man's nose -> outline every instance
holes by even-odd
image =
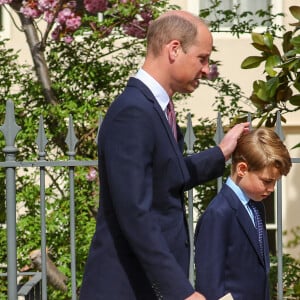
[[[205,64],[205,66],[204,64],[201,70],[203,74],[204,73],[206,75],[208,75],[210,71],[210,67],[209,64]]]

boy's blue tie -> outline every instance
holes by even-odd
[[[255,226],[257,230],[259,246],[260,252],[262,257],[264,258],[264,249],[263,232],[264,228],[261,216],[260,215],[258,208],[257,209],[255,201],[251,200],[249,200],[248,204],[251,209],[253,213]]]

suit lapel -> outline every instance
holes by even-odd
[[[167,134],[171,145],[177,157],[178,163],[180,167],[184,180],[186,181],[189,175],[188,174],[186,167],[182,158],[183,144],[183,136],[180,129],[178,125],[177,124],[178,141],[176,141],[173,135],[171,128],[165,115],[157,101],[155,100],[153,103],[153,107],[159,116],[162,124]]]
[[[178,159],[178,163],[180,167],[184,181],[186,181],[189,176],[186,166],[182,157],[183,146],[184,146],[183,136],[180,129],[178,125],[177,126],[178,138],[178,142],[175,140],[170,126],[166,117],[165,112],[162,111],[161,107],[158,103],[153,94],[147,86],[141,81],[135,78],[130,78],[128,85],[131,85],[136,87],[142,91],[145,96],[149,101],[153,103],[153,108],[159,116],[162,125],[168,136],[171,145]]]
[[[240,225],[245,233],[258,256],[260,261],[264,266],[265,264],[264,259],[262,258],[260,253],[258,241],[257,232],[248,213],[243,205],[234,192],[227,186],[226,187],[233,195],[227,198],[230,205],[236,212],[236,217]],[[266,237],[264,235],[264,242]],[[265,249],[266,251],[266,246]]]
[[[243,206],[241,204],[237,211],[237,214],[236,214],[238,221],[246,234],[247,235],[259,258],[262,264],[264,264],[264,261],[262,257],[261,256],[259,248],[257,232],[247,212]]]

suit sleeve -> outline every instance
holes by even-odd
[[[143,267],[149,279],[155,287],[162,295],[164,299],[184,299],[192,294],[194,290],[185,273],[176,261],[169,248],[162,234],[161,229],[152,211],[153,185],[152,162],[155,145],[153,129],[151,123],[151,118],[143,109],[135,107],[131,107],[124,110],[110,122],[109,129],[110,135],[106,134],[106,140],[102,142],[103,152],[105,156],[104,159],[106,165],[109,187],[115,211],[121,228],[135,254]]]
[[[221,149],[217,146],[211,148],[189,156],[185,156],[185,162],[190,174],[190,179],[185,186],[185,190],[195,187],[195,186],[221,176],[224,172],[225,168],[225,159]]]
[[[228,223],[222,212],[221,214],[215,206],[211,205],[202,216],[198,222],[195,234],[195,254],[196,276],[196,290],[204,294],[207,299],[218,299],[226,293],[224,285],[225,279],[225,267],[226,252],[228,240]],[[222,201],[226,201],[223,198]]]

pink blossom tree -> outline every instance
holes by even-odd
[[[148,24],[166,5],[168,1],[146,0],[80,0],[78,1],[70,0],[0,0],[0,5],[9,5],[17,13],[24,31],[34,64],[37,77],[42,86],[45,99],[49,103],[55,105],[57,101],[51,87],[49,72],[44,53],[49,39],[52,39],[58,42],[72,43],[76,35],[88,33],[97,33],[100,39],[108,35],[113,33],[115,29],[122,30],[125,35],[137,38],[144,38]],[[40,29],[37,21],[43,19],[46,24],[45,30]]]

